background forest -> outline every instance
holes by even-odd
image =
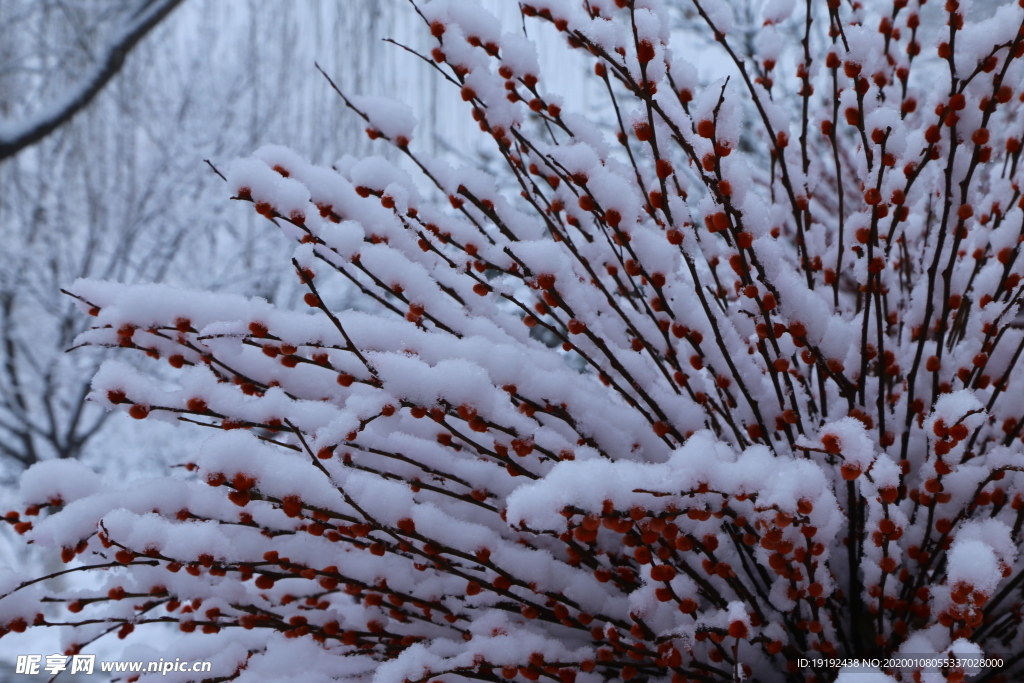
[[[63,354],[85,322],[54,292],[81,276],[129,281],[162,281],[286,300],[290,289],[268,259],[281,245],[281,236],[257,226],[250,212],[235,210],[206,160],[222,165],[267,143],[287,145],[315,163],[330,163],[346,154],[358,157],[370,153],[372,143],[314,66],[315,62],[351,92],[397,96],[411,105],[421,119],[420,138],[432,151],[460,156],[485,154],[457,118],[459,95],[428,78],[429,68],[385,38],[416,47],[425,40],[412,21],[418,20],[403,0],[261,2],[257,0],[188,0],[178,5],[141,41],[103,91],[67,123],[36,144],[0,161],[0,412],[0,476],[8,483],[30,464],[48,458],[100,457],[102,466],[113,466],[111,455],[92,448],[100,429],[114,429],[103,412],[81,402],[98,359],[87,354]],[[99,1],[4,0],[0,12],[0,141],[60,102],[85,79],[125,21],[119,3]],[[571,90],[579,74],[563,64],[553,76]],[[491,0],[492,9],[517,14],[515,4]]]

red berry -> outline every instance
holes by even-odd
[[[729,624],[729,633],[730,637],[741,639],[748,637],[748,628],[743,622],[735,621]]]
[[[651,140],[653,136],[653,132],[650,125],[644,122],[634,124],[634,132],[638,140],[645,142]]]
[[[651,578],[655,581],[665,582],[673,580],[677,574],[676,569],[670,565],[663,564],[652,567],[651,572]]]

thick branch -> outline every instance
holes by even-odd
[[[129,52],[138,44],[145,35],[166,18],[183,0],[143,0],[136,9],[126,14],[125,24],[117,33],[92,71],[83,77],[62,100],[49,105],[28,120],[14,123],[7,121],[0,122],[0,161],[16,154],[23,149],[38,142],[72,119],[78,112],[87,107],[106,85],[121,69]]]

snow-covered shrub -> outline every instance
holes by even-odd
[[[700,88],[683,39],[670,48],[673,13],[661,0],[531,0],[521,11],[592,55],[596,80],[607,85],[615,131],[596,124],[544,89],[534,48],[518,26],[505,27],[465,0],[436,0],[416,7],[437,44],[428,59],[462,96],[508,166],[503,179],[422,157],[413,150],[413,115],[392,102],[341,95],[367,122],[369,136],[391,143],[420,170],[416,176],[379,157],[316,168],[284,148],[264,148],[229,171],[231,191],[298,243],[291,261],[311,310],[285,312],[263,301],[81,280],[71,293],[96,320],[79,343],[141,350],[181,370],[175,388],[111,362],[96,376],[93,400],[136,417],[204,424],[213,434],[194,460],[164,480],[105,485],[75,467],[44,463],[24,475],[25,510],[6,517],[28,539],[62,548],[70,571],[95,575],[98,586],[56,593],[6,577],[0,615],[5,630],[68,623],[67,648],[75,652],[103,634],[168,622],[187,634],[161,656],[209,656],[216,680],[390,681],[525,680],[828,681],[838,670],[815,659],[905,657],[869,680],[961,681],[972,667],[927,668],[918,657],[1003,655],[1003,676],[1019,670],[1022,568],[1017,553],[1024,516],[1019,301],[1022,290],[1021,101],[1024,11],[1014,2],[973,23],[965,1],[922,11],[923,0],[866,3],[770,1],[750,25],[735,25],[727,3],[697,0],[688,9],[732,63],[732,77]],[[377,315],[329,306],[325,287],[339,274],[377,303]]]

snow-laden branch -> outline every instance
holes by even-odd
[[[89,104],[123,66],[126,57],[145,35],[166,18],[183,0],[140,0],[135,6],[122,15],[122,25],[112,33],[112,38],[94,65],[64,96],[49,104],[33,115],[22,121],[0,120],[0,161],[16,154],[21,150],[41,140],[68,121]]]
[[[535,45],[468,0],[414,2],[433,40],[428,59],[461,96],[506,167],[498,173],[451,165],[417,150],[415,111],[389,100],[336,91],[372,139],[390,143],[407,167],[379,155],[317,167],[286,147],[265,146],[224,173],[232,195],[296,244],[290,258],[308,311],[287,311],[264,299],[81,279],[67,290],[93,322],[73,343],[166,360],[174,375],[110,359],[93,379],[91,400],[138,420],[186,422],[213,434],[168,478],[106,483],[78,462],[37,462],[21,478],[22,505],[0,519],[37,545],[58,548],[65,564],[100,565],[95,582],[56,589],[0,574],[0,635],[39,626],[63,628],[71,654],[109,633],[122,638],[150,622],[175,623],[183,635],[160,656],[193,658],[205,646],[215,680],[272,681],[301,657],[304,680],[379,683],[480,681],[776,683],[852,681],[851,661],[875,663],[871,683],[1021,680],[1024,625],[1018,594],[1024,583],[1024,420],[1020,403],[1024,333],[1007,325],[1024,297],[1024,205],[1020,131],[1024,83],[1024,7],[1007,3],[986,21],[967,20],[958,0],[945,2],[946,23],[919,16],[920,0],[870,3],[770,3],[738,21],[728,3],[692,0],[702,32],[731,65],[727,78],[701,85],[688,33],[676,34],[668,0],[526,0],[520,11],[586,54],[610,104],[584,116],[547,84]],[[342,309],[335,283],[350,283],[365,295],[363,310]]]

